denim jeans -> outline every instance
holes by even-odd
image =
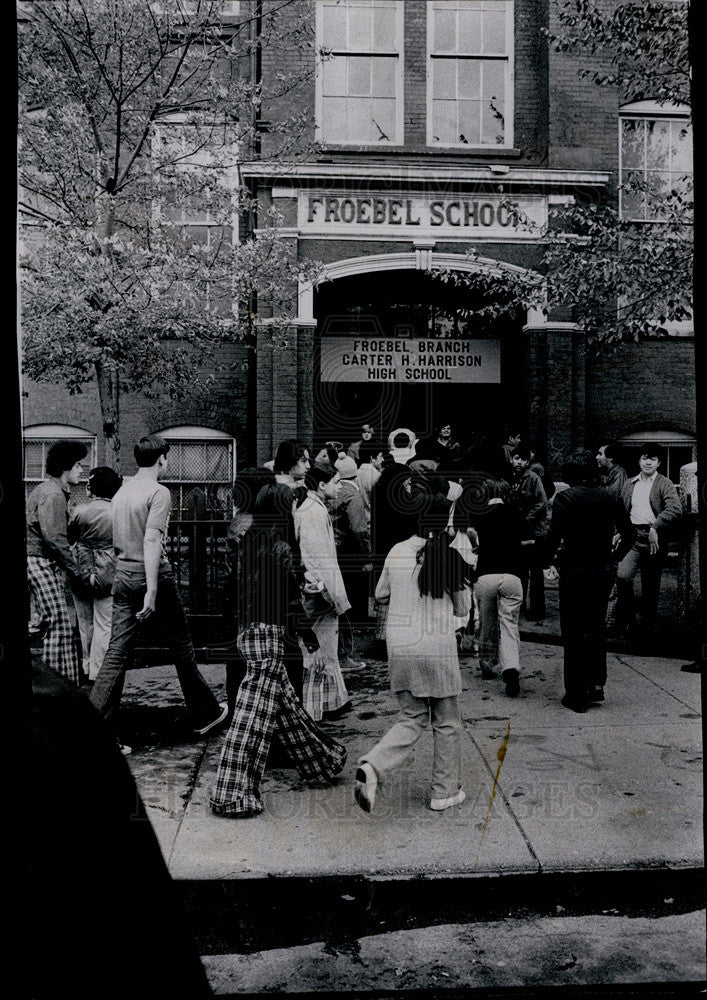
[[[370,762],[382,784],[386,774],[401,766],[410,755],[414,747],[431,722],[433,731],[433,771],[431,785],[431,798],[447,798],[455,795],[461,786],[461,759],[463,724],[456,695],[443,698],[425,698],[413,696],[410,691],[401,691],[396,693],[400,714],[399,718],[372,750],[360,756],[360,762]]]
[[[146,591],[146,580],[143,564],[127,567],[118,563],[113,588],[113,611],[110,643],[91,693],[91,701],[105,719],[111,719],[117,711],[122,693],[127,662],[133,647],[138,622],[135,616],[142,608]],[[151,621],[158,627],[171,651],[192,727],[200,728],[216,718],[220,711],[218,702],[198,669],[184,611],[170,570],[160,570],[155,608]]]

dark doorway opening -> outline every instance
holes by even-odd
[[[349,443],[359,438],[362,425],[370,422],[381,440],[398,427],[410,428],[419,437],[428,436],[447,422],[452,424],[456,440],[470,445],[482,437],[501,435],[506,424],[524,418],[522,325],[525,313],[510,305],[501,312],[493,308],[479,315],[479,306],[499,306],[492,293],[457,286],[427,272],[409,270],[351,276],[320,285],[315,298],[315,314],[318,324],[314,358],[314,446],[333,439]],[[500,340],[501,383],[449,384],[410,384],[371,382],[327,382],[320,380],[320,336],[414,338],[479,338]]]

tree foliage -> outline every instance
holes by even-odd
[[[253,156],[261,141],[263,101],[274,110],[299,82],[296,74],[277,73],[267,93],[254,70],[261,48],[311,46],[311,27],[292,0],[270,3],[258,18],[255,4],[244,3],[239,18],[228,17],[228,4],[198,0],[188,4],[177,0],[37,0],[21,5],[19,31],[20,140],[20,208],[24,237],[21,260],[23,364],[29,378],[64,383],[73,394],[97,382],[104,425],[118,463],[120,395],[123,391],[177,395],[197,389],[204,360],[219,339],[252,338],[254,305],[285,322],[296,307],[296,279],[304,277],[269,218],[259,217],[257,231],[238,236],[238,219],[256,208],[239,180],[238,161]],[[284,114],[268,123],[269,154],[285,158],[303,150],[307,115]]]

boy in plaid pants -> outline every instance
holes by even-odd
[[[263,810],[259,789],[273,735],[276,731],[302,778],[330,781],[343,770],[346,760],[346,748],[322,731],[303,708],[288,679],[284,662],[284,637],[288,622],[295,610],[294,627],[311,653],[318,649],[318,641],[301,609],[299,584],[293,556],[292,493],[286,486],[272,485],[261,491],[255,505],[253,526],[243,539],[238,576],[239,648],[247,664],[246,675],[239,688],[233,719],[225,738],[210,805],[214,813],[231,817],[255,816]]]
[[[79,441],[58,441],[49,448],[46,461],[46,479],[33,490],[27,501],[27,552],[28,582],[36,611],[46,631],[43,642],[43,660],[46,666],[78,685],[82,678],[78,645],[73,616],[69,610],[66,597],[66,585],[77,578],[75,560],[67,538],[69,487],[79,483],[83,469],[82,461],[87,455],[87,447]]]

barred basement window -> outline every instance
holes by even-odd
[[[674,431],[649,431],[627,434],[617,440],[624,454],[625,466],[629,476],[636,476],[640,470],[638,464],[643,444],[648,442],[658,447],[660,462],[659,471],[678,486],[680,481],[680,470],[682,466],[696,461],[696,441],[693,435]]]
[[[403,136],[403,22],[404,4],[394,0],[316,0],[317,49],[322,60],[317,65],[316,104],[317,137],[322,143],[335,144],[378,145],[401,144]]]
[[[170,443],[166,473],[161,480],[170,490],[173,504],[172,517],[179,520],[224,519],[232,516],[232,488],[235,466],[235,440],[222,432],[196,426],[180,426],[157,432]]]
[[[512,0],[433,0],[428,7],[428,145],[459,147],[511,147],[513,140],[513,53],[514,9]]]
[[[96,465],[96,436],[76,426],[53,424],[27,426],[23,432],[23,458],[24,466],[23,477],[27,496],[38,483],[46,479],[46,457],[51,446],[59,440],[71,440],[83,443],[88,449],[80,485],[71,487],[72,501],[85,498],[85,486],[91,468]]]

